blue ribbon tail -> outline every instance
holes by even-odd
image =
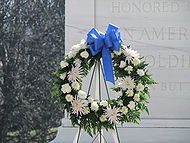
[[[112,59],[110,50],[107,48],[103,48],[102,51],[102,56],[103,64],[104,74],[105,80],[113,83],[114,85],[115,83],[113,70]]]

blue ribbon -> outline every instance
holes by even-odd
[[[113,69],[111,53],[110,50],[115,50],[119,51],[122,41],[119,30],[120,30],[119,28],[111,24],[109,24],[107,30],[105,34],[98,31],[94,28],[87,34],[87,43],[90,43],[89,48],[93,56],[94,56],[99,53],[102,52],[102,56],[104,72],[104,76],[106,81],[109,81],[115,84]]]

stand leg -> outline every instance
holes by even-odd
[[[79,127],[79,130],[78,130],[73,142],[74,143],[79,143],[79,141],[81,134],[81,127]]]
[[[115,143],[121,143],[120,140],[118,131],[116,125],[115,128],[112,132],[112,135]]]

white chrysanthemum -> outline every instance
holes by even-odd
[[[70,93],[71,92],[71,88],[69,84],[68,83],[63,85],[62,86],[61,91],[65,94],[66,93]]]
[[[120,68],[124,68],[126,66],[126,62],[124,61],[120,61],[120,65],[119,66]]]
[[[69,64],[65,61],[61,61],[60,64],[61,68],[64,68],[68,66]]]
[[[143,91],[144,89],[144,84],[143,86],[140,82],[136,87],[136,90],[139,91]]]
[[[78,92],[78,97],[81,99],[86,99],[87,97],[87,93],[81,90]]]
[[[71,71],[69,72],[68,73],[68,80],[72,82],[78,81],[81,80],[83,72],[82,74],[82,68],[77,66],[76,67],[72,67]]]
[[[87,104],[83,102],[82,101],[81,99],[77,98],[75,99],[71,102],[73,113],[78,115],[79,114],[84,114],[84,110],[87,106]]]
[[[142,76],[146,75],[145,74],[144,70],[140,69],[138,69],[137,72],[138,75]]]
[[[133,90],[129,89],[126,91],[126,93],[128,97],[132,97],[134,93],[133,94]]]
[[[133,99],[136,101],[139,101],[140,99],[140,95],[139,94],[135,94]]]
[[[73,89],[78,90],[80,89],[80,84],[76,81],[71,84],[71,85]]]
[[[81,57],[87,59],[89,56],[89,54],[86,50],[80,53],[80,55]]]
[[[140,63],[140,59],[136,58],[133,59],[133,64],[136,65],[138,65]]]
[[[65,79],[66,75],[66,73],[62,73],[61,75],[60,73],[60,77],[63,81]]]
[[[129,74],[133,71],[133,67],[131,66],[127,66],[124,70],[128,72]]]
[[[120,110],[120,111],[122,114],[126,114],[128,112],[128,108],[125,106],[123,106]]]
[[[99,107],[100,106],[96,103],[98,102],[92,102],[91,105],[91,109],[94,111],[98,111]]]
[[[126,76],[126,77],[120,79],[118,85],[120,87],[124,90],[128,89],[132,89],[136,87],[135,86],[134,79],[133,80],[130,76]]]
[[[139,53],[136,53],[138,52],[129,48],[126,47],[122,50],[123,52],[126,57],[126,61],[128,61],[128,63],[132,62],[133,57],[134,58],[138,58],[139,57]]]
[[[105,115],[100,116],[99,118],[101,122],[105,122],[107,119]]]
[[[100,105],[104,107],[108,106],[108,102],[105,100],[104,100],[100,102]]]
[[[134,101],[130,101],[128,105],[127,105],[130,109],[134,109],[135,107],[135,102]]]
[[[81,60],[79,59],[75,59],[74,63],[76,67],[77,66],[80,67],[81,65]]]
[[[112,123],[116,123],[117,125],[118,121],[118,117],[122,116],[119,114],[120,108],[115,108],[117,107],[110,108],[112,107],[107,106],[107,110],[106,108],[105,113],[106,118],[108,118],[108,120]]]
[[[69,94],[67,94],[65,98],[66,98],[67,102],[71,102],[73,100],[73,96]]]

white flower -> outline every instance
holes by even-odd
[[[83,49],[87,48],[87,45],[85,40],[83,38],[80,43],[80,48]]]
[[[126,59],[128,62],[128,63],[132,62],[133,57],[134,58],[138,58],[139,57],[139,53],[138,55],[137,51],[131,50],[133,49],[127,48],[125,45],[124,47],[123,52],[126,57]]]
[[[125,106],[123,106],[120,110],[121,113],[122,111],[122,114],[126,114],[128,112],[128,108]]]
[[[134,109],[135,107],[135,102],[134,101],[130,101],[128,105],[127,105],[130,109]]]
[[[65,94],[66,93],[70,93],[71,92],[71,88],[69,84],[68,83],[63,85],[62,86],[61,91]]]
[[[114,52],[113,50],[114,54],[118,56],[121,55],[122,52],[120,51],[122,50],[118,51],[114,50]]]
[[[120,91],[116,93],[116,97],[121,97],[123,95],[122,91]]]
[[[73,96],[69,94],[67,94],[65,98],[66,98],[67,102],[71,102],[73,100]]]
[[[122,106],[123,105],[123,101],[121,100],[120,100],[116,102],[118,103],[118,104]]]
[[[133,64],[136,65],[137,65],[141,62],[140,61],[138,58],[134,58],[133,60]]]
[[[137,72],[138,75],[142,76],[146,75],[145,74],[144,70],[140,69],[138,69]]]
[[[129,89],[128,89],[126,93],[128,96],[128,97],[132,97],[133,95],[133,90]]]
[[[89,113],[90,113],[90,111],[89,107],[85,107],[83,110],[83,114],[85,115]]]
[[[101,122],[105,122],[107,119],[105,115],[100,116],[99,118]]]
[[[79,90],[80,88],[80,84],[76,81],[71,84],[72,88],[76,89],[74,90]]]
[[[66,73],[62,73],[61,75],[60,73],[60,77],[63,81],[65,79],[66,75]]]
[[[144,89],[144,85],[142,85],[141,83],[137,85],[136,88],[137,91],[143,91]]]
[[[100,102],[100,105],[104,107],[108,106],[108,102],[105,100],[104,100]]]
[[[79,90],[78,95],[79,98],[82,99],[86,99],[87,97],[87,93],[81,90]]]
[[[60,64],[61,68],[64,68],[68,66],[69,64],[65,61],[61,61]]]
[[[71,58],[72,58],[76,56],[76,52],[75,51],[71,51],[68,53],[68,57]]]
[[[120,61],[120,65],[119,66],[120,68],[124,68],[126,66],[126,62],[124,61]]]
[[[133,99],[136,101],[139,101],[140,99],[140,95],[139,94],[135,94]]]
[[[73,45],[71,48],[71,51],[76,52],[78,52],[79,51],[81,47],[80,44],[75,44],[77,45]]]
[[[76,67],[77,66],[80,67],[81,65],[81,60],[79,59],[75,59],[74,63]]]
[[[91,104],[91,108],[93,111],[97,111],[99,108],[99,104],[98,106],[97,102],[92,102]]]
[[[77,66],[76,67],[72,67],[71,71],[69,72],[68,73],[68,80],[72,82],[78,81],[81,80],[83,72],[82,74],[82,68]]]
[[[80,55],[81,57],[87,59],[89,56],[89,54],[86,50],[80,53]]]
[[[92,98],[90,98],[88,99],[89,103],[93,103],[94,101],[94,99]]]
[[[77,98],[71,102],[73,113],[78,115],[79,114],[85,114],[84,110],[87,106],[87,104],[85,104],[85,103],[80,100],[82,99]]]
[[[117,107],[110,108],[112,107],[107,106],[107,110],[106,108],[105,113],[106,118],[108,118],[108,120],[112,123],[116,123],[117,125],[118,121],[118,117],[122,115],[119,114],[120,108],[115,108]]]
[[[135,87],[134,79],[133,79],[129,76],[127,76],[119,80],[118,86],[122,88],[123,90],[130,89],[136,88]]]
[[[128,66],[123,70],[128,71],[129,75],[133,70],[133,67],[132,66]]]

